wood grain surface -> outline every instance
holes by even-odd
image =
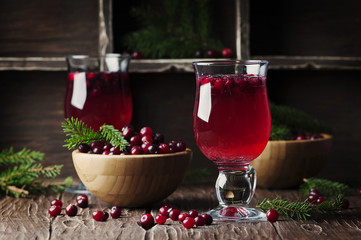
[[[195,183],[193,184],[184,184],[180,187],[172,195],[162,202],[146,208],[123,208],[121,217],[117,219],[110,218],[104,222],[97,222],[93,220],[91,215],[93,211],[98,210],[110,211],[111,206],[89,194],[89,208],[79,209],[77,215],[73,217],[62,214],[56,217],[50,217],[48,213],[50,202],[53,198],[60,198],[63,202],[63,207],[75,202],[76,195],[68,193],[42,195],[27,199],[16,199],[9,197],[0,197],[0,239],[126,239],[361,239],[361,197],[356,194],[346,197],[350,202],[350,208],[333,215],[317,215],[307,220],[293,220],[282,217],[275,223],[266,222],[250,223],[214,223],[210,226],[203,226],[186,230],[180,223],[168,219],[165,225],[157,225],[148,230],[144,229],[137,224],[142,214],[146,212],[156,215],[160,206],[165,203],[169,203],[183,212],[195,209],[201,212],[217,205],[213,185],[209,183]],[[252,205],[264,198],[298,199],[303,196],[296,190],[283,190],[271,191],[263,189],[257,189]]]

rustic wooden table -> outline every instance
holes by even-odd
[[[347,197],[350,203],[350,208],[333,215],[324,215],[314,216],[307,220],[294,220],[281,217],[277,222],[239,223],[215,223],[211,225],[194,228],[187,230],[179,223],[168,219],[165,225],[157,225],[146,231],[136,223],[142,214],[146,212],[156,215],[160,206],[167,202],[182,211],[187,211],[193,209],[204,211],[217,205],[217,201],[214,192],[213,184],[204,183],[192,184],[185,183],[164,201],[149,208],[123,209],[123,215],[117,219],[110,218],[104,222],[97,222],[92,219],[92,212],[97,209],[109,210],[112,206],[99,200],[93,196],[89,194],[89,208],[79,209],[78,214],[72,217],[62,214],[56,217],[49,217],[48,210],[52,199],[57,198],[61,199],[65,205],[75,202],[76,195],[68,193],[42,195],[26,199],[7,197],[0,197],[0,239],[126,239],[361,239],[361,197],[356,193]],[[297,190],[273,190],[257,189],[252,204],[265,198],[277,198],[295,200],[303,197]]]

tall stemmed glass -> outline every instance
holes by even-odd
[[[256,186],[256,171],[248,164],[263,152],[270,136],[271,120],[266,85],[266,77],[268,65],[267,61],[250,60],[248,61],[202,61],[193,63],[196,76],[196,95],[193,116],[193,129],[196,142],[203,154],[215,163],[219,170],[219,174],[215,186],[219,206],[208,212],[215,221],[234,221],[239,222],[262,221],[266,220],[265,214],[248,206],[254,194]]]
[[[107,54],[103,56],[73,55],[67,57],[68,71],[67,87],[65,96],[64,107],[64,114],[66,118],[75,117],[82,121],[97,132],[103,124],[111,125],[120,130],[131,122],[133,108],[128,76],[128,68],[130,60],[129,54]],[[83,184],[71,188],[66,191],[77,193],[89,193]]]

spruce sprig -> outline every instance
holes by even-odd
[[[0,153],[0,166],[10,164],[31,163],[37,161],[42,161],[44,157],[44,154],[40,152],[31,150],[26,148],[24,148],[18,152],[14,152],[13,147],[8,148],[10,149],[3,149]]]
[[[81,121],[76,118],[71,117],[70,119],[66,118],[64,123],[62,123],[62,127],[64,132],[68,138],[64,141],[68,144],[63,145],[65,146],[63,147],[67,147],[69,150],[77,148],[79,144],[84,143],[90,144],[91,142],[104,140],[104,139],[99,132],[95,132],[92,128],[88,127],[85,123]]]
[[[44,167],[39,161],[42,161],[44,154],[39,152],[29,150],[24,148],[24,149],[18,152],[14,152],[12,147],[11,149],[6,149],[1,152],[6,156],[4,163],[4,165],[15,165],[9,167],[0,173],[0,192],[3,192],[7,195],[18,197],[22,197],[41,192],[46,192],[47,190],[58,191],[64,189],[72,184],[72,179],[68,177],[67,181],[59,184],[52,183],[56,176],[60,174],[62,165],[56,165]],[[48,179],[52,182],[48,184],[44,185],[44,181]],[[26,159],[22,157],[27,156]]]
[[[333,213],[337,211],[342,209],[343,201],[344,197],[342,194],[338,194],[335,199],[327,201],[325,201],[317,205],[316,208],[317,211],[323,213]]]
[[[267,198],[262,201],[263,202],[258,202],[257,205],[258,208],[265,212],[269,210],[270,209],[274,209],[278,211],[280,215],[281,214],[291,218],[296,218],[300,220],[302,219],[306,220],[307,217],[309,217],[312,210],[312,207],[310,203],[297,201],[295,202],[291,202],[287,200],[275,199],[272,200]]]
[[[326,197],[331,196],[336,196],[340,194],[344,195],[349,191],[349,187],[345,184],[335,181],[331,181],[326,179],[318,178],[307,178],[309,179],[304,179],[304,183],[300,185],[300,189],[299,190],[305,195],[309,195],[311,189],[316,189],[320,191],[322,195]]]
[[[122,151],[125,150],[126,146],[130,145],[129,144],[124,138],[119,130],[115,129],[114,126],[110,125],[103,125],[100,127],[100,131],[101,135],[105,138],[105,140],[110,142],[110,143],[116,147],[120,147],[118,148]]]
[[[120,149],[121,151],[125,149],[129,144],[126,139],[122,135],[122,134],[119,130],[114,128],[114,126],[105,124],[101,126],[98,132],[95,131],[89,127],[82,121],[72,117],[71,119],[66,118],[64,123],[62,125],[63,130],[69,138],[64,141],[68,144],[63,145],[70,150],[76,148],[82,143],[90,144],[95,141],[108,141],[112,144]]]

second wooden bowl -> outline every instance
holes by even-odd
[[[104,201],[111,204],[123,207],[137,207],[149,205],[162,200],[171,194],[183,181],[192,159],[192,152],[189,148],[185,151],[176,153],[164,154],[130,155],[106,155],[81,153],[77,150],[73,151],[72,156],[74,165],[77,173],[80,179],[83,183],[95,196]]]
[[[303,182],[303,178],[307,178],[315,176],[322,168],[325,164],[331,153],[332,135],[323,134],[323,138],[312,140],[269,141],[263,153],[257,158],[250,163],[255,168],[257,176],[257,186],[269,188],[287,188],[296,186]]]

